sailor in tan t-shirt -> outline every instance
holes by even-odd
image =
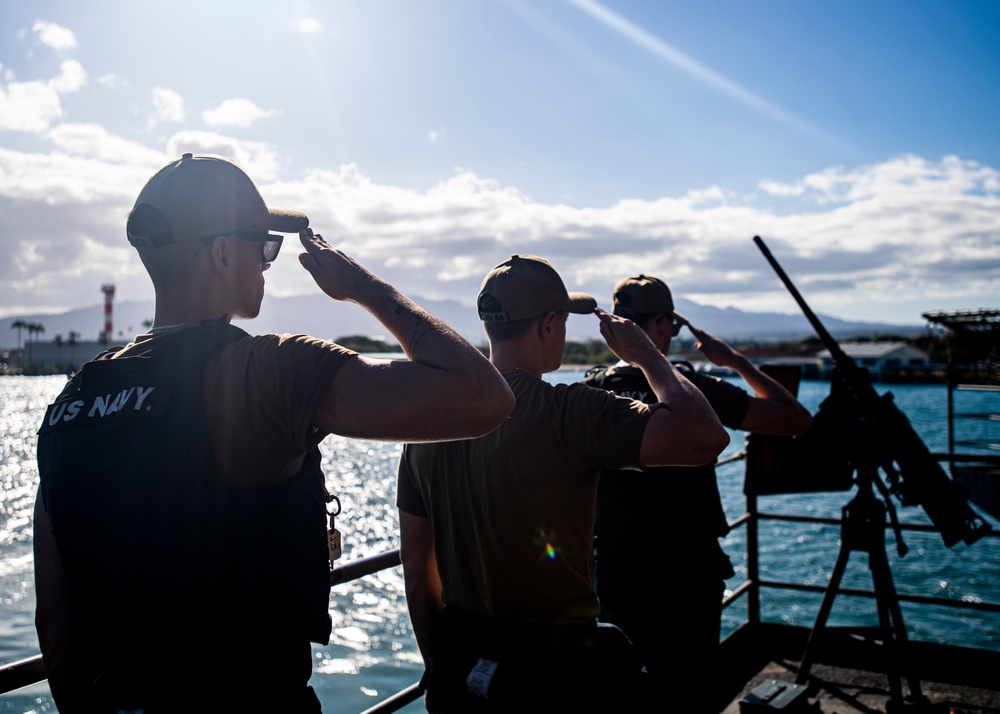
[[[569,292],[549,262],[531,255],[514,255],[485,276],[477,301],[490,344],[491,361],[508,382],[518,401],[512,414],[493,433],[463,442],[406,445],[400,460],[397,503],[400,510],[401,548],[408,603],[414,633],[428,669],[426,704],[430,712],[582,710],[608,705],[642,702],[644,669],[619,629],[597,624],[598,604],[591,582],[594,514],[599,470],[671,464],[693,465],[711,462],[728,443],[728,436],[703,396],[662,357],[646,335],[630,321],[601,311],[591,296]],[[540,378],[561,365],[568,313],[597,315],[602,336],[617,355],[643,367],[660,401],[652,406],[579,384],[551,385]]]

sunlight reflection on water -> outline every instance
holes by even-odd
[[[328,646],[314,648],[314,685],[327,711],[357,712],[417,681],[424,670],[409,628],[401,570],[396,568],[331,588],[330,610],[335,630]],[[47,404],[66,381],[58,377],[0,377],[0,623],[0,665],[33,656],[39,651],[33,625],[34,592],[32,580],[31,518],[36,482],[34,434]],[[340,499],[343,510],[335,522],[343,535],[343,556],[338,565],[398,546],[398,519],[394,503],[396,465],[401,448],[400,444],[359,441],[330,435],[321,445],[328,486]],[[945,549],[935,533],[906,533],[909,555],[898,559],[892,534],[887,534],[887,551],[898,591],[938,595],[961,601],[996,600],[1000,578],[1000,545],[997,538]],[[825,585],[838,553],[839,526],[769,522],[761,526],[763,568],[768,577]],[[914,638],[958,643],[1000,650],[1000,617],[985,612],[958,616],[939,607],[917,619],[910,606],[903,603],[904,618]],[[941,387],[893,387],[898,403],[933,450],[945,450],[944,391]],[[810,626],[822,595],[800,594],[762,596],[764,619]],[[826,494],[798,494],[770,497],[765,508],[837,518],[850,492]],[[730,520],[743,513],[743,462],[719,468],[720,491]],[[0,697],[0,711],[51,710],[45,685]],[[862,617],[874,621],[874,607],[866,600],[838,597],[830,623],[842,625]],[[738,529],[722,540],[738,574],[726,584],[732,589],[746,577],[743,530]],[[842,585],[846,587],[871,587],[864,554],[853,555]],[[830,388],[827,383],[803,382],[802,400],[813,412]],[[745,612],[738,606],[726,611],[723,631],[729,631],[743,619]],[[575,382],[583,372],[566,371],[548,375],[552,382]],[[909,521],[928,522],[922,510],[913,507],[899,510]],[[743,435],[734,432],[725,456],[743,447]],[[406,707],[405,712],[424,711],[419,701]],[[660,575],[650,570],[651,583]]]

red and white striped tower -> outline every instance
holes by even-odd
[[[101,289],[105,296],[104,315],[105,320],[104,325],[104,331],[103,335],[105,341],[109,341],[113,339],[112,320],[112,305],[115,292],[115,288],[114,284],[104,284]]]

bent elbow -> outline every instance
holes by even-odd
[[[813,418],[811,414],[803,407],[797,416],[792,436],[798,436],[804,433],[812,426]]]
[[[720,424],[718,428],[713,430],[710,436],[706,436],[705,443],[703,447],[704,450],[702,456],[705,459],[700,463],[711,463],[723,452],[730,442],[730,437],[728,432]]]
[[[691,466],[699,466],[713,463],[729,444],[730,440],[729,434],[723,426],[717,423],[715,426],[703,428],[697,432],[697,438],[690,441],[686,456],[686,463],[680,465]]]
[[[730,435],[716,418],[695,428],[687,425],[681,437],[673,428],[661,429],[647,429],[640,450],[640,463],[644,466],[700,466],[713,463],[721,452],[729,445]]]
[[[717,456],[730,444],[730,437],[729,433],[725,428],[720,426],[716,436],[717,443],[717,447],[714,454]]]

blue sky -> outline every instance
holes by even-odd
[[[307,211],[315,229],[411,296],[472,302],[484,273],[514,252],[550,258],[571,290],[591,291],[604,306],[617,279],[642,272],[663,277],[679,295],[703,304],[793,313],[798,309],[751,240],[760,234],[815,311],[849,319],[919,324],[922,311],[1000,306],[1000,2],[664,2],[565,0],[294,2],[63,2],[0,2],[0,240],[6,259],[0,268],[0,316],[50,312],[101,303],[100,284],[114,281],[118,300],[151,299],[152,289],[124,235],[124,219],[146,177],[184,151],[221,153],[242,163],[271,204]],[[267,277],[276,296],[316,292],[288,244]]]

